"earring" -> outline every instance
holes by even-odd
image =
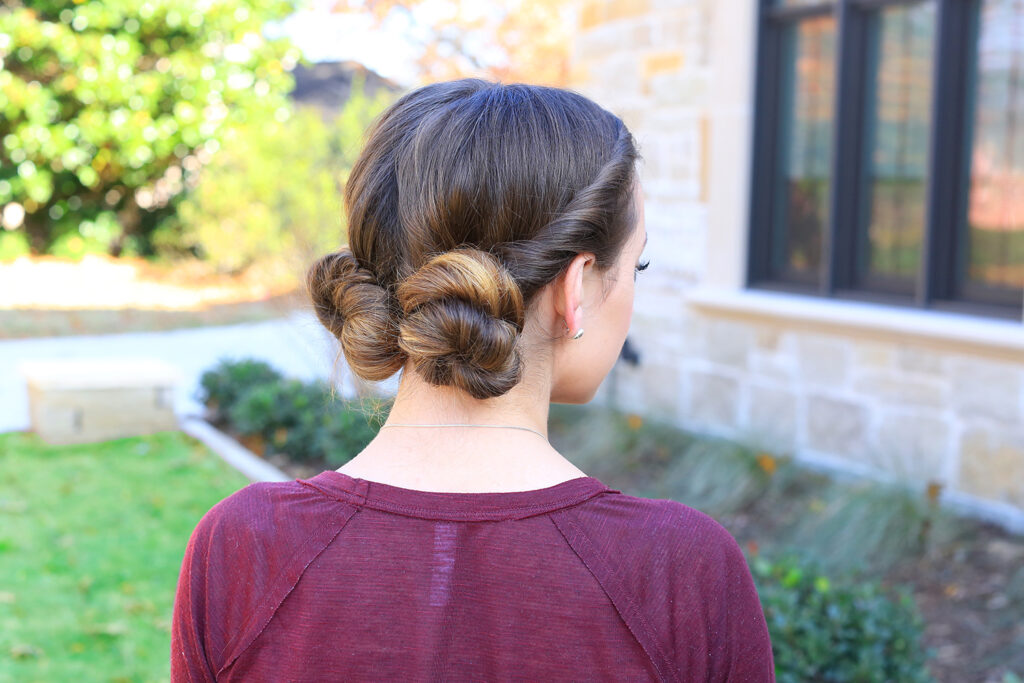
[[[585,329],[581,328],[575,333],[572,338],[574,340],[579,339],[583,334]]]

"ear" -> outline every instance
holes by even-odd
[[[558,315],[566,324],[570,333],[575,333],[583,324],[583,312],[582,305],[584,290],[583,286],[585,271],[589,270],[597,259],[593,253],[581,253],[574,257],[560,279],[556,282],[555,295],[555,308]]]

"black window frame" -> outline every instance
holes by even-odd
[[[983,0],[833,0],[783,6],[779,0],[756,0],[758,17],[750,206],[745,288],[954,312],[1024,322],[1024,296],[968,282],[964,272],[964,259],[957,259],[957,248],[966,248],[970,156],[972,152],[974,112],[972,77],[976,69],[979,9]],[[899,287],[876,281],[869,290],[857,286],[858,223],[862,218],[864,151],[863,136],[867,75],[867,36],[869,13],[887,7],[918,4],[932,1],[936,10],[924,225],[920,261],[913,294],[901,293]],[[784,66],[781,61],[783,35],[788,24],[820,16],[833,16],[836,34],[833,106],[834,116],[827,224],[823,230],[821,271],[816,284],[772,272],[778,174],[776,163]]]

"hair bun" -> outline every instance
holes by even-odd
[[[361,266],[347,247],[316,260],[306,275],[306,285],[317,316],[321,322],[340,342],[344,355],[355,373],[364,379],[381,380],[388,378],[403,366],[406,360],[404,352],[398,347],[398,331],[387,291],[379,285],[373,273]]]
[[[521,380],[521,360],[517,342],[525,322],[523,295],[514,278],[495,256],[477,248],[459,248],[437,255],[399,284],[396,295],[405,316],[399,326],[399,348],[413,361],[418,372],[431,384],[455,386],[480,399],[501,396]]]

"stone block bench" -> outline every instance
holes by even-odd
[[[18,367],[26,381],[32,430],[45,442],[51,444],[88,443],[178,429],[178,421],[173,408],[174,389],[182,377],[177,368],[157,359],[82,358],[24,361]]]

